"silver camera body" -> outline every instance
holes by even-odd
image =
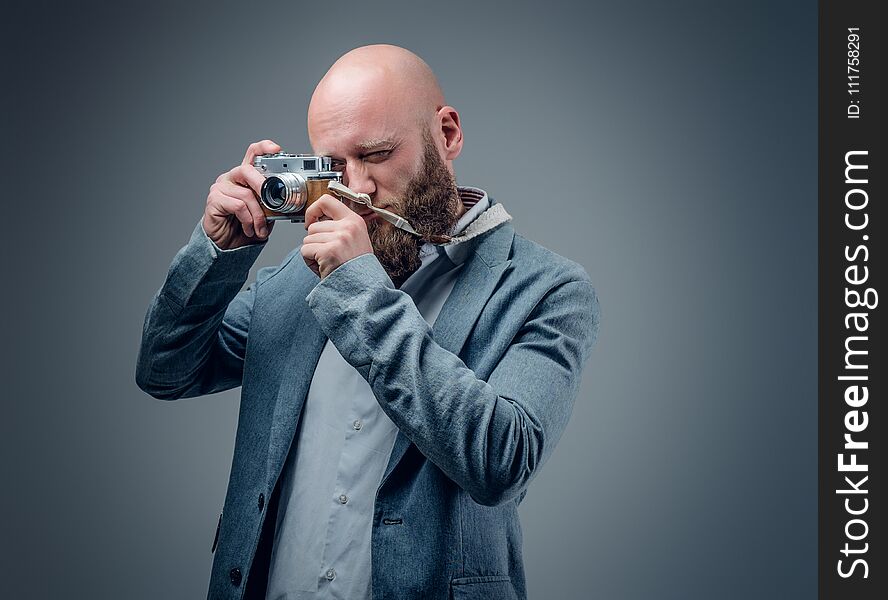
[[[253,166],[266,177],[261,188],[259,201],[268,220],[286,219],[296,222],[304,221],[307,207],[327,192],[327,184],[331,181],[342,182],[342,173],[332,169],[332,158],[328,156],[319,156],[308,154],[292,154],[282,153],[260,155],[253,159]]]

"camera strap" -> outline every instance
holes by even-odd
[[[393,225],[398,228],[418,236],[420,235],[405,219],[385,209],[374,207],[368,194],[355,192],[343,184],[337,181],[329,181],[327,188],[329,191],[341,199],[346,199],[351,201],[368,207],[382,218],[388,221]]]
[[[337,196],[368,207],[382,218],[398,228],[420,237],[432,244],[439,245],[457,244],[477,236],[513,219],[501,204],[493,204],[466,227],[460,235],[454,236],[433,236],[429,239],[419,233],[402,217],[385,209],[374,207],[368,194],[355,192],[340,182],[330,180],[327,190]]]

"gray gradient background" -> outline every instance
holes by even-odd
[[[813,598],[816,584],[816,2],[629,2],[569,3],[553,0],[542,3],[419,2],[337,2],[305,12],[294,4],[129,6],[71,7],[36,5],[6,20],[4,38],[4,150],[6,169],[4,335],[2,595],[8,598],[204,598],[212,559],[210,548],[229,473],[238,409],[238,391],[166,404],[138,391],[132,377],[144,313],[175,252],[186,242],[217,174],[238,163],[248,142],[270,136],[292,151],[308,150],[304,116],[313,86],[336,56],[359,44],[385,41],[406,46],[427,59],[462,118],[467,144],[456,165],[459,182],[484,187],[513,213],[517,231],[586,266],[602,299],[602,327],[568,430],[521,506],[530,598]],[[302,227],[279,223],[256,266],[276,264],[303,237]]]

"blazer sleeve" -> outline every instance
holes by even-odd
[[[418,449],[480,504],[497,505],[521,495],[550,454],[566,426],[579,388],[581,371],[598,335],[600,311],[596,292],[582,269],[556,283],[537,303],[486,382],[480,379],[454,354],[438,345],[428,324],[407,294],[396,289],[375,256],[368,253],[345,262],[318,284],[306,298],[324,330],[345,359],[366,378],[383,410]]]
[[[159,399],[175,399],[213,393],[233,388],[241,384],[246,345],[256,287],[275,268],[261,269],[256,282],[244,291],[240,291],[249,275],[249,271],[265,244],[259,243],[231,250],[220,250],[205,234],[201,223],[197,224],[187,245],[176,254],[163,285],[153,298],[145,318],[136,370],[136,383],[142,390]]]

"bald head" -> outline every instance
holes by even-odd
[[[459,155],[462,145],[462,134],[456,109],[445,104],[444,97],[435,75],[422,59],[406,49],[390,45],[373,45],[357,48],[344,55],[334,63],[316,87],[308,109],[308,134],[314,154],[332,156],[352,189],[372,195],[376,193],[393,197],[403,193],[408,182],[419,173],[428,150],[436,154],[449,172],[453,174],[452,161]]]
[[[430,127],[437,110],[444,106],[444,96],[436,77],[430,68],[420,57],[401,47],[381,44],[356,48],[345,54],[334,63],[316,87],[308,110],[308,132],[314,146],[315,131],[331,125],[330,119],[338,121],[338,126],[348,127],[363,119],[373,119],[394,127],[399,124],[395,122],[408,120]]]

